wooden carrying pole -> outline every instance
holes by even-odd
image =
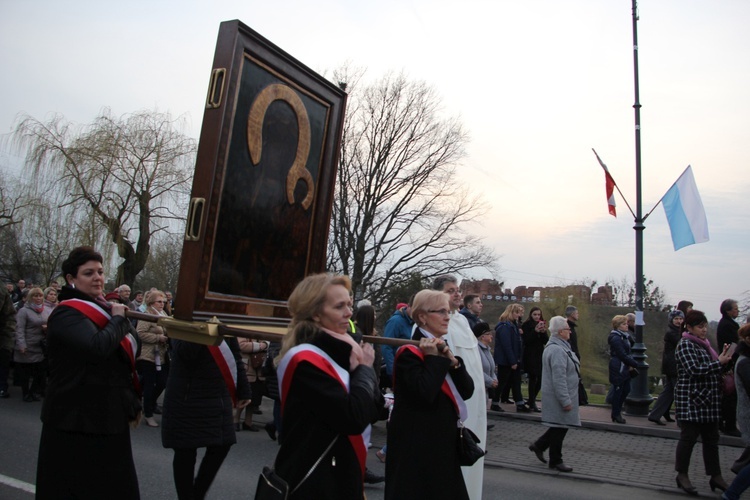
[[[126,317],[156,323],[166,329],[168,337],[208,345],[219,345],[224,336],[240,337],[280,343],[287,331],[285,327],[253,325],[225,325],[217,321],[199,322],[191,322],[179,320],[169,317],[155,315],[127,310]],[[373,344],[399,346],[411,344],[418,346],[420,341],[363,335],[363,341]]]

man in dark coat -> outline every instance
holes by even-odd
[[[483,305],[479,295],[469,294],[464,297],[463,301],[464,307],[459,310],[459,313],[463,315],[467,320],[471,329],[473,329],[476,324],[481,321],[479,316],[483,309]]]
[[[574,306],[567,306],[565,312],[568,325],[571,331],[570,333],[569,346],[580,362],[581,358],[580,352],[578,347],[577,324],[579,317],[578,309]],[[578,394],[580,406],[588,405],[588,396],[582,381],[579,384]]]
[[[9,398],[8,381],[7,383],[10,367],[10,363],[12,356],[12,351],[15,343],[16,313],[10,294],[6,288],[2,287],[0,290],[0,398]]]
[[[722,316],[717,327],[717,352],[722,352],[724,344],[738,344],[739,340],[738,332],[739,326],[736,320],[739,314],[738,301],[731,299],[726,299],[721,303],[720,310]],[[722,417],[720,423],[720,431],[726,435],[735,436],[740,436],[741,434],[736,425],[737,394],[735,390],[730,394],[723,394],[722,399]],[[736,362],[738,355],[735,351],[732,362]]]

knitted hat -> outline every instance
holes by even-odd
[[[486,322],[480,321],[473,326],[472,330],[474,334],[477,338],[481,336],[486,333],[492,333],[493,330],[491,328]]]
[[[396,310],[400,310],[406,307],[408,307],[408,304],[406,303],[398,303],[396,306]]]
[[[118,293],[113,291],[105,295],[105,299],[107,302],[114,301],[112,300],[119,302],[117,303],[122,303],[122,301]]]
[[[681,310],[675,309],[669,313],[668,318],[669,323],[672,323],[673,319],[677,317],[683,318],[684,320],[685,316],[684,314]]]

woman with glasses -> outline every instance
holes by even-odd
[[[497,375],[495,369],[495,365],[491,347],[493,340],[494,332],[486,322],[480,320],[472,329],[477,339],[480,356],[482,364],[486,393],[486,399],[491,399],[498,385]]]
[[[142,381],[144,404],[144,420],[149,427],[160,427],[153,415],[158,411],[157,400],[166,387],[169,371],[168,339],[165,329],[154,322],[139,320],[137,324],[137,332],[142,344],[141,353],[136,362],[136,368]],[[164,310],[166,299],[165,294],[158,290],[151,290],[145,294],[144,302],[147,308],[145,313],[160,316],[167,316]]]
[[[411,345],[402,346],[396,353],[393,371],[393,387],[396,403],[391,414],[387,439],[388,453],[384,499],[421,498],[460,500],[469,498],[458,460],[456,441],[457,421],[467,419],[465,400],[469,399],[475,390],[473,382],[460,357],[455,357],[442,339],[447,333],[450,316],[449,296],[442,291],[422,290],[414,298],[411,315],[418,327],[411,339],[419,341],[419,347]]]
[[[555,316],[550,320],[549,327],[552,334],[544,350],[542,365],[542,423],[550,428],[539,438],[528,447],[542,463],[548,463],[543,454],[549,448],[549,468],[562,472],[571,472],[572,468],[564,463],[562,457],[562,445],[568,429],[572,427],[580,427],[578,388],[580,379],[580,363],[569,343],[571,329],[566,319],[560,316]]]

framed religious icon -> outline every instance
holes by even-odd
[[[346,96],[342,89],[320,76],[236,19],[221,24],[214,58],[198,150],[176,296],[175,317],[184,320],[206,320],[214,316],[225,322],[274,325],[288,322],[287,299],[296,284],[309,274],[323,271]]]

